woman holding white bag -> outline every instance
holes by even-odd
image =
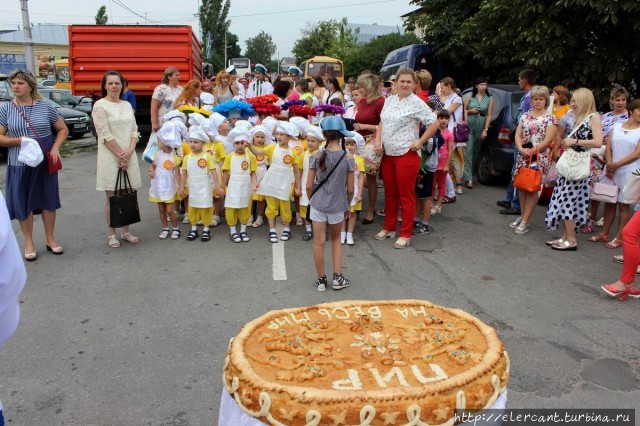
[[[622,190],[629,179],[632,172],[640,167],[640,100],[635,100],[629,104],[629,119],[622,123],[615,123],[607,139],[605,154],[606,165],[605,170],[605,175],[599,183],[614,185],[619,189],[616,203],[605,203],[603,228],[601,233],[589,239],[589,241],[601,241],[605,242],[609,240],[609,232],[614,222],[617,204],[619,213],[619,220],[618,231],[614,239],[606,244],[606,248],[619,248],[622,244],[622,230],[631,217],[631,206],[628,201],[623,198]]]
[[[589,203],[589,162],[587,156],[586,167],[586,173],[576,173],[581,177],[575,180],[560,166],[563,162],[562,155],[566,158],[588,152],[592,148],[599,148],[602,144],[602,126],[600,118],[596,112],[594,95],[589,89],[581,88],[574,92],[570,105],[575,117],[574,125],[568,137],[562,140],[561,144],[564,151],[557,164],[557,171],[561,175],[558,179],[546,214],[545,221],[548,230],[556,230],[563,222],[564,230],[561,238],[546,242],[552,249],[562,251],[577,251],[576,230],[586,222]]]

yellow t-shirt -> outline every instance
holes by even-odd
[[[182,165],[182,170],[187,170],[188,161],[192,157],[197,158],[195,159],[204,158],[207,162],[207,168],[210,170],[215,170],[217,166],[212,156],[204,150],[199,154],[190,153],[187,155],[185,155]]]
[[[203,149],[213,156],[215,161],[220,164],[224,162],[226,154],[222,142],[213,141],[208,143],[204,144]]]
[[[222,171],[230,171],[231,161],[234,156],[240,157],[244,157],[246,154],[238,154],[234,152],[226,156],[224,163],[222,167]],[[249,160],[250,165],[249,166],[251,172],[255,172],[257,169],[257,162],[256,158],[252,153],[248,152]]]
[[[264,148],[264,152],[270,164],[273,164],[272,159],[274,151],[278,144],[271,144]],[[294,154],[292,150],[287,147],[282,149],[287,149],[293,157],[293,160],[291,164],[294,165],[294,163],[297,167],[299,163],[302,156],[298,156]]]
[[[192,152],[189,144],[185,141],[183,141],[181,145],[182,149],[183,157],[185,157]]]

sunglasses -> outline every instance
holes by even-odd
[[[30,71],[21,69],[17,69],[13,71],[12,71],[9,76],[10,79],[16,77],[14,76],[23,75],[27,75],[33,77],[34,77],[33,73]]]

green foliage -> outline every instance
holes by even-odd
[[[512,82],[520,69],[528,65],[537,71],[539,82],[551,86],[562,83],[572,89],[583,86],[592,89],[600,99],[606,98],[613,84],[622,84],[638,96],[637,77],[640,73],[640,48],[635,35],[640,27],[640,2],[635,0],[455,0],[413,0],[412,4],[420,6],[428,17],[414,20],[411,24],[425,28],[425,40],[435,45],[439,55],[451,60],[458,66],[468,68],[476,64],[484,67],[499,79]]]
[[[265,65],[271,61],[272,56],[276,53],[277,47],[273,41],[271,35],[261,30],[258,35],[246,41],[247,48],[244,56],[247,57],[254,63],[260,63]]]
[[[348,77],[354,76],[358,76],[361,71],[368,69],[374,72],[378,72],[382,66],[388,53],[394,50],[407,45],[420,43],[420,41],[414,33],[407,33],[403,34],[395,33],[384,35],[379,37],[359,46],[344,57],[344,66]]]
[[[204,62],[210,62],[216,72],[227,67],[224,62],[225,50],[225,35],[226,33],[227,54],[227,58],[236,57],[240,57],[240,48],[238,45],[238,37],[228,31],[230,23],[228,19],[228,14],[230,6],[230,0],[202,0],[199,12],[200,25],[202,30],[202,40],[206,44],[209,34],[211,38],[211,54],[207,55],[207,46],[205,46],[203,57]]]
[[[96,16],[95,17],[95,21],[96,25],[106,25],[108,22],[108,16],[106,13],[106,6],[102,5],[99,9]]]
[[[347,18],[338,21],[334,20],[325,21],[321,21],[317,23],[307,23],[307,27],[302,30],[303,37],[297,40],[294,44],[292,52],[298,63],[302,62],[314,56],[329,56],[342,59],[347,55],[357,48],[356,36],[351,29],[346,28]]]

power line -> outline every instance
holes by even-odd
[[[157,24],[162,24],[158,21],[152,20],[134,11],[124,4],[119,0],[113,0],[114,3],[122,8],[139,17],[145,20],[146,21]]]

